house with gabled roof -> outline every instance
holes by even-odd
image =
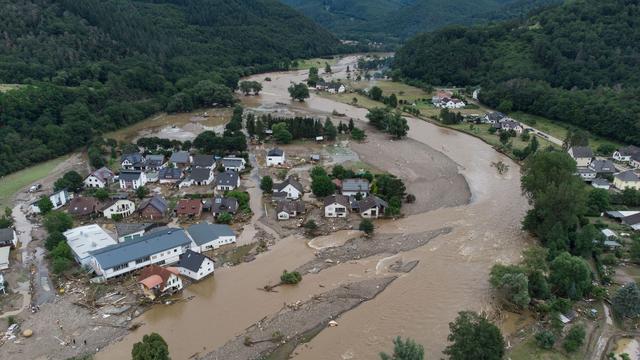
[[[147,178],[145,173],[141,171],[133,170],[120,171],[119,178],[120,188],[124,190],[134,190],[147,184]]]
[[[179,183],[182,179],[183,175],[182,169],[177,167],[173,168],[166,167],[168,168],[161,168],[158,174],[159,184],[175,184]]]
[[[576,161],[578,167],[588,167],[590,164],[594,156],[592,151],[590,147],[586,146],[572,146],[568,151],[569,155]]]
[[[126,170],[136,170],[141,171],[145,169],[146,165],[145,160],[141,153],[137,152],[133,153],[123,154],[121,158],[121,169]]]
[[[179,185],[180,188],[194,186],[207,186],[211,184],[214,180],[214,168],[205,168],[207,167],[197,168],[193,167],[190,173]]]
[[[626,147],[620,148],[615,151],[612,156],[616,161],[625,162],[630,162],[631,160],[631,156],[635,154],[640,154],[640,147],[634,146],[635,145],[631,145]]]
[[[273,186],[273,193],[284,193],[286,199],[298,199],[304,194],[304,189],[302,185],[295,177],[289,176],[284,182],[275,184]]]
[[[300,214],[304,213],[305,209],[304,201],[296,200],[290,200],[286,200],[280,201],[276,204],[276,215],[278,220],[288,220],[292,218],[296,218]]]
[[[123,218],[132,215],[136,209],[135,204],[133,201],[126,199],[112,199],[102,204],[98,211],[103,214],[103,216],[109,219],[113,219],[115,215],[115,217],[119,217]]]
[[[147,198],[141,201],[138,210],[141,217],[151,220],[158,220],[163,218],[167,215],[168,205],[167,201],[159,195],[157,195],[150,198]]]
[[[267,152],[266,161],[266,165],[269,166],[275,166],[284,165],[286,161],[286,156],[285,151],[279,148],[276,148],[272,149]]]
[[[216,190],[223,191],[228,191],[233,190],[240,186],[240,177],[238,173],[234,171],[226,171],[222,173],[218,173],[215,177],[216,186]]]
[[[222,164],[224,168],[225,172],[235,171],[236,172],[240,172],[244,170],[246,166],[246,161],[244,158],[236,157],[226,157],[222,159]]]
[[[192,167],[199,168],[203,168],[214,169],[216,164],[215,157],[212,155],[193,155],[191,159],[191,163]]]
[[[132,240],[139,237],[144,236],[145,232],[153,228],[156,225],[153,223],[126,223],[120,222],[116,224],[116,233],[118,237],[118,242],[122,242]]]
[[[344,195],[332,195],[324,198],[324,211],[325,217],[332,218],[341,217],[345,217],[349,214],[350,204],[349,197]]]
[[[491,112],[486,114],[483,118],[482,121],[483,123],[494,124],[498,123],[502,119],[508,117],[503,113],[499,112],[495,111],[496,112]]]
[[[111,170],[105,167],[100,168],[94,171],[86,177],[83,181],[85,188],[105,188],[114,181],[115,175]]]
[[[615,164],[611,160],[603,159],[597,159],[590,162],[589,168],[596,172],[598,176],[603,175],[611,175],[617,171]]]
[[[214,217],[218,216],[222,213],[236,214],[239,206],[238,199],[231,197],[215,196],[212,202],[212,206],[211,210]]]
[[[363,218],[376,219],[384,215],[385,211],[388,206],[387,202],[374,195],[366,197],[358,202],[358,210],[360,214]]]
[[[632,170],[628,170],[614,175],[614,180],[613,185],[618,189],[623,190],[629,188],[637,190],[640,190],[640,177]]]
[[[191,157],[188,151],[176,151],[178,152],[173,152],[170,158],[169,162],[176,168],[184,169],[190,165],[190,161]]]
[[[180,260],[176,266],[180,271],[181,275],[188,277],[193,280],[198,281],[206,277],[214,272],[214,261],[209,257],[203,254],[188,249],[185,253],[180,256]]]
[[[347,196],[355,196],[360,193],[362,197],[368,197],[370,190],[370,184],[368,180],[363,178],[353,178],[351,179],[346,179],[342,180],[341,187],[341,194]]]
[[[178,201],[175,210],[176,215],[180,218],[198,218],[201,216],[203,209],[203,204],[201,200],[195,199],[182,199]]]
[[[236,242],[236,236],[232,229],[228,225],[222,224],[212,224],[208,222],[204,222],[189,226],[186,231],[193,241],[194,244],[191,249],[197,252],[209,251],[217,249],[221,246],[231,244]]]
[[[0,229],[0,247],[4,247],[7,246],[11,247],[15,247],[17,244],[18,239],[15,230],[14,230],[10,228],[4,228]]]
[[[157,265],[150,265],[150,266],[143,268],[138,278],[138,282],[140,285],[145,296],[152,300],[165,294],[172,294],[183,289],[183,283],[179,276],[180,270],[175,267],[170,267],[164,268]]]
[[[158,171],[166,165],[165,158],[166,157],[162,154],[150,154],[145,157],[146,169],[150,171]]]
[[[101,206],[99,200],[94,197],[89,196],[87,197],[76,197],[71,200],[67,209],[67,213],[72,216],[77,217],[86,217],[95,214]]]
[[[74,198],[74,194],[72,192],[68,192],[65,188],[52,194],[48,196],[50,201],[53,205],[53,210],[57,210],[67,204],[70,200]],[[34,213],[39,214],[41,211],[38,205],[39,200],[38,200],[30,204],[30,210]]]

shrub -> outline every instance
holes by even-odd
[[[359,230],[365,232],[366,235],[370,236],[374,231],[374,225],[371,220],[367,219],[363,219],[360,223],[359,226]]]
[[[569,331],[565,338],[563,345],[564,349],[568,352],[574,352],[578,350],[583,344],[586,333],[583,325],[574,325]]]
[[[230,224],[233,218],[231,214],[227,212],[221,212],[218,216],[216,220],[217,223],[224,224]]]
[[[550,331],[546,330],[542,330],[544,331],[539,332],[535,335],[535,339],[538,346],[544,349],[550,349],[554,346],[556,339],[555,335]]]
[[[297,271],[289,272],[286,270],[284,270],[280,278],[281,282],[284,284],[298,284],[302,279],[302,275],[298,272]]]

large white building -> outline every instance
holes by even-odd
[[[205,222],[193,225],[187,228],[187,233],[193,241],[192,250],[198,252],[202,252],[217,249],[221,246],[231,244],[236,242],[236,236],[232,229],[228,225],[220,224],[213,224]]]
[[[93,224],[70,229],[63,233],[72,252],[76,261],[82,266],[87,267],[91,265],[91,256],[90,252],[99,250],[109,246],[117,244],[116,240],[112,238],[109,234],[98,225]]]

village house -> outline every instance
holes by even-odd
[[[163,218],[167,215],[168,205],[165,199],[157,195],[150,198],[147,198],[141,201],[138,211],[139,211],[141,217],[146,219],[153,220],[158,220]]]
[[[206,255],[190,250],[188,250],[180,256],[180,259],[176,267],[178,267],[181,275],[188,277],[193,280],[198,281],[214,272],[214,261]]]
[[[67,209],[67,213],[72,216],[77,217],[86,217],[96,213],[100,206],[99,200],[94,197],[89,196],[87,197],[76,197],[71,200]]]
[[[590,182],[596,178],[597,174],[594,170],[588,167],[578,167],[577,169],[577,173],[583,181]]]
[[[589,168],[596,172],[598,176],[602,176],[611,175],[617,171],[617,170],[614,164],[611,160],[601,159],[597,159],[590,162]]]
[[[363,197],[368,197],[370,190],[370,184],[368,180],[363,178],[355,178],[351,179],[343,179],[341,186],[341,194],[350,197],[359,194]]]
[[[576,146],[569,148],[568,153],[576,162],[578,167],[587,167],[590,165],[593,158],[593,153],[590,147],[584,146]]]
[[[627,188],[635,189],[636,190],[640,190],[640,178],[633,170],[629,170],[617,174],[614,176],[614,180],[613,185],[618,189],[623,190]]]
[[[274,194],[276,194],[275,197],[283,197],[279,195],[284,195],[284,198],[289,199],[298,199],[304,194],[304,189],[302,185],[296,179],[291,176],[289,176],[284,182],[280,183],[274,184],[273,189]]]
[[[132,171],[120,171],[119,178],[120,188],[124,190],[134,190],[144,186],[147,182],[147,178],[145,173],[141,171],[136,171],[130,170]]]
[[[9,245],[4,247],[0,247],[0,270],[4,270],[9,269],[10,265],[10,249]]]
[[[514,130],[517,134],[521,134],[524,130],[524,129],[520,123],[516,121],[510,119],[506,120],[502,119],[491,126],[499,130],[506,131]]]
[[[133,201],[126,199],[111,199],[102,205],[99,211],[103,214],[103,216],[109,219],[113,219],[114,216],[123,218],[132,215],[135,211],[135,204]]]
[[[490,112],[492,113],[487,113],[483,118],[482,122],[484,123],[491,124],[495,124],[499,122],[503,119],[507,117],[506,115],[500,112]]]
[[[99,169],[94,171],[85,178],[83,182],[85,188],[104,188],[110,186],[108,185],[114,181],[115,175],[111,170],[105,167]]]
[[[451,98],[453,94],[451,92],[445,91],[438,91],[432,98],[432,104],[435,105],[440,104],[443,100],[444,99]]]
[[[156,155],[150,154],[145,157],[146,169],[149,171],[158,171],[166,165],[165,158],[165,156],[161,154]]]
[[[183,199],[178,201],[175,211],[177,217],[182,218],[198,218],[201,216],[203,209],[203,205],[201,201],[197,199]]]
[[[212,155],[193,155],[191,159],[191,161],[192,167],[197,168],[201,168],[214,169],[216,164],[215,157]]]
[[[182,180],[183,174],[182,170],[176,167],[174,168],[161,168],[158,174],[159,184],[176,184]]]
[[[182,281],[178,275],[180,274],[180,270],[175,267],[170,267],[164,268],[157,265],[151,265],[142,269],[138,277],[138,281],[141,286],[144,295],[149,299],[153,300],[162,295],[167,294],[172,294],[181,290],[183,287]]]
[[[18,239],[15,230],[14,230],[10,228],[2,228],[4,229],[0,229],[0,247],[4,247],[7,246],[11,247],[15,247],[17,244]]]
[[[185,151],[178,151],[173,153],[172,154],[169,161],[170,165],[171,163],[175,168],[184,169],[188,167],[189,167],[191,158],[189,152]]]
[[[617,161],[627,163],[631,161],[631,156],[635,154],[640,154],[640,147],[636,147],[636,146],[631,145],[626,147],[618,149],[614,152],[612,157]]]
[[[630,226],[633,230],[638,231],[640,230],[640,212],[621,218],[621,222],[626,225]]]
[[[234,157],[226,157],[222,159],[222,164],[224,168],[225,172],[235,171],[236,172],[240,172],[244,170],[246,166],[246,162],[244,158]]]
[[[214,180],[214,172],[213,168],[192,168],[191,172],[187,178],[180,183],[179,186],[180,188],[194,186],[207,186],[211,184]]]
[[[344,195],[332,195],[325,198],[324,201],[324,211],[325,217],[331,218],[342,217],[346,217],[348,214],[350,206],[349,197]]]
[[[228,225],[222,224],[213,224],[206,222],[192,225],[186,229],[186,231],[193,241],[192,250],[199,252],[203,252],[217,249],[221,246],[231,244],[236,242],[236,236],[232,229]]]
[[[332,94],[341,94],[346,92],[346,88],[343,84],[336,82],[332,82],[326,86],[326,91]]]
[[[126,170],[134,170],[141,171],[146,168],[145,160],[141,153],[130,153],[128,154],[123,154],[121,158],[121,169]]]
[[[277,166],[285,164],[286,160],[286,156],[284,150],[277,148],[275,148],[268,151],[266,159],[266,165],[269,166]]]
[[[221,191],[228,191],[233,190],[240,186],[240,178],[237,172],[231,171],[227,171],[218,174],[215,178],[216,186],[216,190]]]
[[[300,214],[304,213],[305,209],[304,201],[296,200],[284,200],[278,202],[276,206],[276,214],[278,220],[288,220],[292,218],[296,218]]]
[[[631,155],[630,162],[629,160],[629,165],[633,167],[633,168],[640,169],[640,153],[636,153],[636,154]]]
[[[605,179],[601,178],[596,178],[591,182],[591,186],[598,189],[609,190],[611,185],[609,181]]]
[[[145,233],[156,225],[152,223],[116,223],[116,233],[118,238],[118,242],[123,242],[135,239],[143,236]]]
[[[91,252],[91,265],[98,276],[105,280],[132,272],[152,264],[163,265],[173,264],[179,261],[179,257],[190,248],[192,242],[184,230],[173,228],[165,228],[150,232],[141,237],[113,245]]]
[[[73,193],[68,192],[65,188],[49,196],[49,199],[53,205],[53,210],[56,210],[64,206],[74,197]],[[41,212],[41,211],[38,205],[38,201],[33,202],[30,206],[31,211],[37,214]]]
[[[234,215],[236,214],[239,205],[237,199],[232,197],[227,197],[217,196],[213,199],[211,211],[214,217],[218,217],[222,213],[228,213]]]
[[[372,195],[358,202],[358,210],[361,216],[361,217],[369,219],[376,219],[384,215],[385,211],[388,206],[388,203],[376,196]]]
[[[117,244],[117,243],[106,231],[96,224],[89,225],[78,227],[68,230],[63,233],[77,263],[84,267],[89,267],[91,263],[91,257],[90,252],[102,249],[109,246]]]

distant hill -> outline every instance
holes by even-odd
[[[341,37],[351,39],[380,41],[388,43],[396,43],[417,33],[438,29],[451,24],[469,24],[488,20],[499,19],[503,16],[518,16],[542,5],[561,2],[560,0],[406,0],[280,0],[299,10],[312,19]]]
[[[91,141],[95,135],[135,122],[157,111],[185,111],[215,102],[225,104],[231,101],[231,89],[235,87],[240,76],[251,72],[287,68],[291,59],[335,53],[340,45],[336,37],[289,7],[273,0],[0,0],[0,34],[0,83],[33,84],[16,90],[0,94],[0,176],[40,161],[64,154]]]
[[[400,76],[415,82],[434,85],[482,85],[481,101],[505,111],[521,110],[583,127],[595,133],[617,140],[640,144],[640,74],[640,6],[637,1],[615,0],[575,0],[562,5],[549,8],[521,20],[469,28],[455,27],[417,36],[396,53],[395,67]]]

